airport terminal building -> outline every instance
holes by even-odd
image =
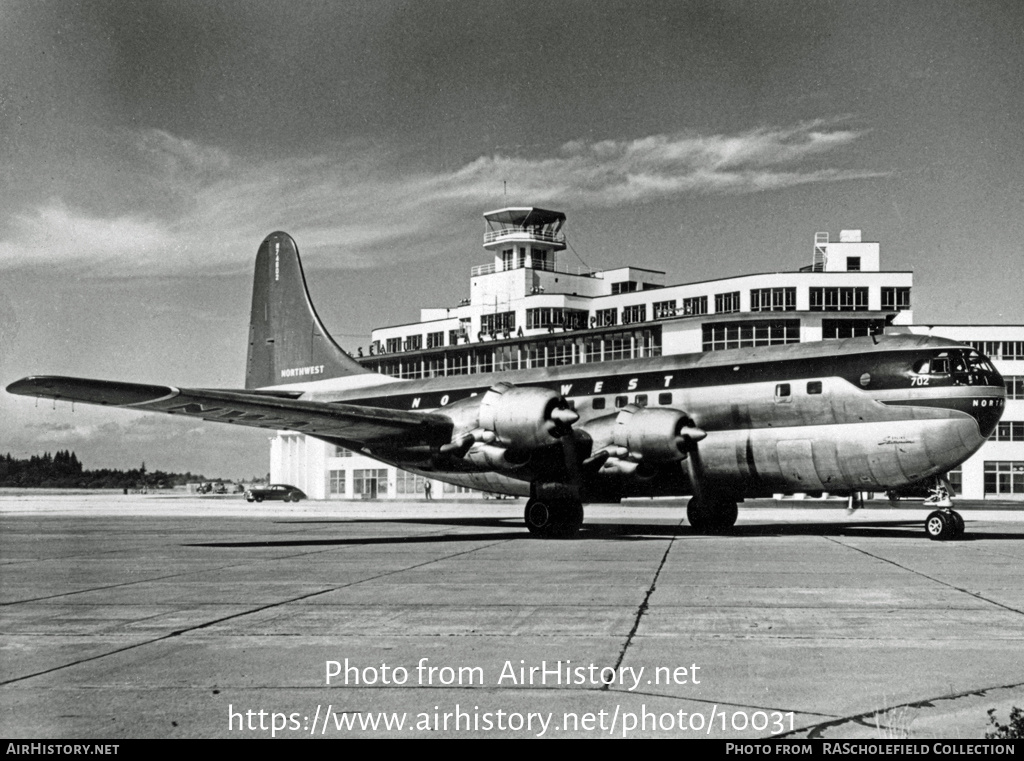
[[[956,492],[968,498],[1024,499],[1024,326],[914,324],[912,308],[913,272],[882,269],[879,243],[864,241],[859,230],[843,230],[836,241],[827,233],[816,233],[810,258],[794,271],[759,273],[687,284],[665,285],[665,272],[632,267],[595,271],[563,264],[565,214],[526,206],[486,212],[483,246],[491,261],[470,270],[470,296],[455,307],[422,309],[419,322],[378,328],[372,332],[370,347],[357,358],[367,368],[402,379],[483,373],[842,338],[898,331],[944,336],[973,346],[990,357],[1006,380],[1008,398],[1003,420],[987,445],[949,477]],[[279,432],[271,442],[271,481],[294,484],[315,499],[407,499],[424,495],[425,479],[296,432]],[[434,498],[481,497],[480,493],[434,480],[431,491]]]

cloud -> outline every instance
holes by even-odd
[[[276,228],[294,233],[304,252],[329,255],[330,267],[342,268],[369,267],[428,256],[445,244],[445,234],[468,215],[477,215],[506,179],[514,185],[518,197],[539,205],[556,203],[577,209],[610,208],[693,195],[751,194],[805,185],[885,177],[885,172],[827,167],[824,160],[861,139],[865,133],[818,120],[784,127],[763,127],[735,134],[664,133],[630,140],[569,141],[549,156],[483,155],[451,171],[403,173],[394,158],[363,145],[342,145],[332,155],[255,161],[156,130],[122,135],[130,169],[122,180],[134,191],[129,206],[107,216],[70,207],[62,199],[48,199],[6,221],[7,233],[0,240],[0,261],[7,263],[78,265],[121,274],[137,268],[160,273],[239,267],[248,263],[259,240]]]

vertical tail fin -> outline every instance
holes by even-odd
[[[249,389],[370,373],[339,347],[323,326],[310,299],[296,244],[285,232],[274,232],[263,241],[256,256],[245,387]]]

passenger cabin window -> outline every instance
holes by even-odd
[[[646,407],[648,403],[648,396],[645,394],[639,394],[635,396],[635,403],[637,406]]]
[[[662,405],[667,405],[672,403],[673,397],[671,392],[667,392],[659,394],[658,403]]]
[[[822,394],[822,381],[811,381],[807,383],[807,394]]]
[[[606,399],[602,397],[598,397],[593,400],[592,404],[592,408],[596,410],[601,410],[605,409],[606,403]]]
[[[789,383],[776,384],[775,395],[776,399],[788,401],[791,396],[791,387]]]
[[[627,396],[615,396],[615,407],[618,408],[624,407],[628,402]]]

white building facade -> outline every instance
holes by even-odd
[[[890,330],[930,333],[970,343],[989,356],[1006,378],[1009,398],[1003,423],[983,450],[952,476],[957,491],[969,497],[1024,498],[1024,421],[1024,397],[1019,386],[1024,374],[1024,326],[920,326],[913,323],[912,302],[913,272],[881,269],[880,243],[863,241],[860,230],[844,230],[835,241],[826,233],[816,233],[810,263],[794,271],[761,273],[695,283],[665,285],[663,272],[631,267],[597,271],[565,266],[558,259],[566,247],[562,212],[517,206],[485,213],[484,247],[493,261],[470,270],[470,296],[455,307],[422,309],[419,322],[375,329],[367,355],[360,350],[359,362],[379,372],[405,379],[483,373],[870,335]],[[294,484],[316,499],[405,499],[424,494],[424,479],[297,433],[281,432],[271,443],[271,481]],[[434,481],[431,496],[479,498],[480,493]]]

